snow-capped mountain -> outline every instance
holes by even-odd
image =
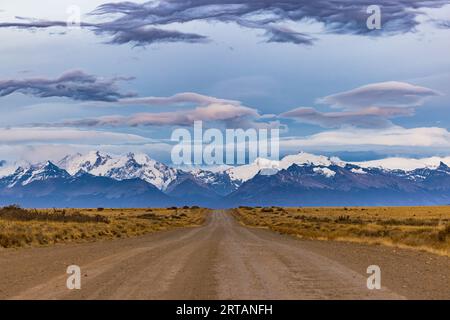
[[[7,185],[8,187],[12,187],[19,184],[23,186],[27,185],[35,181],[43,181],[48,179],[57,178],[67,178],[71,176],[68,173],[51,162],[47,161],[46,163],[38,164],[27,167],[19,167],[11,174],[0,179],[0,185]]]
[[[342,205],[426,205],[433,204],[446,205],[450,203],[450,167],[442,161],[435,163],[437,158],[424,159],[420,168],[415,168],[417,159],[411,159],[410,171],[389,166],[386,170],[383,165],[392,161],[367,162],[362,165],[347,163],[338,158],[321,156],[302,152],[294,155],[289,155],[278,161],[259,158],[251,164],[214,171],[195,169],[188,171],[172,168],[143,154],[111,155],[96,151],[67,156],[56,164],[49,161],[39,164],[17,163],[12,165],[2,162],[0,168],[0,205],[16,203],[32,207],[83,206],[145,206],[200,205],[212,207],[232,207],[242,205],[313,205],[317,206]]]
[[[21,161],[13,163],[9,163],[6,161],[0,161],[2,162],[0,166],[0,179],[4,177],[8,176],[12,174],[18,169],[20,168],[27,169],[31,167],[31,164],[25,161]]]
[[[184,180],[189,179],[194,181],[201,186],[206,187],[218,195],[226,195],[232,192],[238,188],[240,184],[238,181],[232,180],[228,173],[225,171],[217,171],[215,172],[206,170],[198,169],[194,169],[193,171],[187,172],[183,175],[179,175],[172,185],[178,184]]]
[[[270,160],[262,158],[258,158],[251,164],[230,168],[225,171],[233,181],[240,181],[241,183],[249,180],[254,177],[259,173],[266,175],[270,175],[275,174],[279,171],[288,168],[294,164],[299,165],[311,165],[327,167],[331,165],[345,166],[345,162],[336,157],[328,157],[301,152],[294,155],[287,155],[279,161]],[[329,170],[323,169],[317,170],[328,175],[334,174]]]
[[[259,173],[266,175],[270,175],[275,174],[281,170],[289,169],[293,164],[300,165],[311,165],[321,167],[316,169],[316,171],[329,176],[333,176],[334,172],[326,167],[335,165],[340,167],[344,167],[348,164],[352,164],[358,167],[352,169],[354,173],[358,173],[362,174],[366,173],[365,169],[376,168],[383,170],[392,170],[403,171],[405,175],[414,176],[412,172],[418,169],[437,169],[441,164],[450,165],[450,157],[432,157],[419,159],[409,158],[388,158],[377,160],[361,162],[346,162],[337,157],[328,157],[320,155],[316,155],[304,152],[286,156],[279,161],[275,161],[262,158],[258,158],[251,164],[234,167],[224,170],[236,184],[242,183],[249,180],[254,177]]]
[[[165,190],[177,177],[180,173],[180,170],[172,168],[162,163],[156,161],[152,159],[145,154],[138,154],[130,153],[124,156],[114,156],[102,153],[98,151],[93,151],[84,155],[78,154],[67,156],[58,162],[58,166],[66,170],[69,174],[73,175],[80,171],[86,172],[95,176],[100,176],[112,178],[116,180],[123,180],[137,178],[152,184],[161,190]]]
[[[379,206],[400,205],[447,205],[450,201],[450,168],[443,163],[434,169],[430,168],[419,169],[410,172],[386,170],[375,168],[362,168],[355,165],[347,164],[345,166],[333,164],[325,166],[310,164],[297,165],[295,164],[272,175],[266,175],[258,174],[253,178],[243,183],[239,189],[226,197],[223,201],[230,206],[240,205],[257,206],[347,206],[368,206],[375,205]]]
[[[115,180],[111,178],[95,176],[81,171],[73,176],[69,175],[65,170],[56,168],[51,163],[44,167],[34,171],[33,179],[29,179],[31,175],[22,175],[27,180],[17,181],[13,185],[3,186],[0,179],[0,206],[12,204],[19,204],[26,207],[48,208],[53,207],[78,207],[82,208],[103,207],[129,207],[172,206],[181,204],[164,193],[151,184],[140,179],[120,180]]]

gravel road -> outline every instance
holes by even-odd
[[[78,244],[59,245],[50,247],[0,251],[0,299],[406,299],[450,299],[450,258],[416,251],[348,243],[321,241],[304,241],[265,230],[241,226],[226,211],[215,211],[203,227],[180,229],[127,239]],[[68,290],[66,286],[66,267],[73,264],[81,266],[81,290]],[[369,265],[378,265],[381,269],[381,290],[369,290],[366,285],[367,277],[366,270]]]

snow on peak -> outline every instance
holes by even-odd
[[[21,181],[22,185],[26,185],[34,181],[40,181],[45,180],[50,178],[54,178],[67,175],[67,173],[62,170],[50,161],[46,161],[48,162],[29,167],[31,168],[24,172],[24,181]]]
[[[289,168],[293,164],[301,165],[305,164],[309,165],[324,166],[337,165],[343,167],[347,164],[345,162],[336,157],[332,157],[330,158],[325,156],[317,155],[312,154],[304,152],[299,153],[294,155],[288,155],[283,158],[280,162],[280,169],[285,169]]]
[[[81,171],[97,176],[103,176],[112,178],[118,180],[122,180],[138,178],[146,181],[154,185],[158,188],[162,190],[166,189],[169,184],[177,177],[178,170],[169,167],[152,159],[147,154],[139,154],[129,153],[124,156],[118,155],[113,156],[96,151],[92,151],[84,155],[78,153],[72,156],[67,156],[58,163],[60,167],[66,169],[72,176]]]
[[[352,173],[361,174],[366,174],[368,173],[361,168],[353,168],[350,170]]]
[[[148,165],[153,164],[151,165],[156,165],[159,163],[155,160],[150,158],[147,154],[141,153],[136,153],[138,154],[132,153],[130,153],[126,156],[130,159],[133,160],[137,163],[143,165]]]
[[[87,172],[91,172],[105,165],[112,158],[108,155],[97,151],[91,151],[86,154],[77,153],[73,155],[68,155],[58,162],[58,166],[66,170],[69,174],[73,175],[81,170]]]
[[[299,165],[313,165],[325,167],[332,165],[337,165],[343,167],[347,164],[345,162],[336,157],[328,158],[330,157],[316,155],[304,152],[293,155],[288,155],[279,161],[277,161],[261,158],[257,158],[252,164],[244,165],[232,168],[226,171],[232,180],[239,180],[243,182],[252,178],[260,172],[267,175],[276,173],[280,170],[288,168],[294,164]],[[326,174],[330,175],[331,173],[325,170]]]
[[[33,165],[18,166],[14,171],[6,176],[6,179],[8,179],[8,186],[12,187],[18,184],[22,185],[26,185],[34,181],[43,181],[52,178],[64,177],[69,176],[67,172],[61,169],[50,161]]]
[[[4,162],[2,166],[0,166],[0,179],[6,177],[13,175],[20,168],[24,171],[28,170],[31,166],[31,164],[27,162],[23,161],[17,161],[19,162],[12,163]]]
[[[334,177],[336,174],[336,172],[328,168],[324,167],[318,167],[313,169],[314,172],[323,175],[328,178]]]
[[[441,162],[447,165],[450,165],[450,157],[433,157],[418,159],[412,158],[408,158],[393,157],[389,158],[362,162],[354,162],[353,164],[357,165],[364,168],[378,168],[392,170],[399,170],[410,171],[421,168],[427,168],[434,169],[438,168]]]
[[[231,168],[225,171],[230,176],[231,180],[236,180],[244,182],[254,177],[259,172],[263,169],[279,169],[279,161],[275,161],[267,159],[261,158],[257,158],[253,163],[239,166]]]

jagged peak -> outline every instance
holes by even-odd
[[[108,157],[110,156],[106,153],[99,150],[92,150],[88,152],[87,155],[94,155],[100,157]],[[81,153],[76,153],[79,154]]]
[[[51,161],[46,161],[44,165],[44,167],[57,168],[59,169],[59,167]]]
[[[65,172],[67,171],[61,168],[57,165],[51,161],[47,161],[42,163],[35,165],[37,166],[31,166],[28,170],[33,172],[40,171],[44,172],[49,171],[61,172]]]
[[[436,170],[447,171],[450,169],[450,167],[442,161],[441,160],[437,168],[436,169]]]

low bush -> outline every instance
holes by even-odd
[[[24,209],[17,205],[10,205],[0,209],[0,219],[20,221],[45,221],[68,222],[79,222],[81,223],[88,222],[109,223],[109,219],[106,217],[98,215],[93,216],[81,214],[78,212],[68,214],[65,209],[60,210],[54,209],[50,212],[41,212],[37,210],[30,210]]]

